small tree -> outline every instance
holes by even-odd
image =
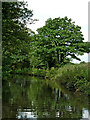
[[[51,18],[47,20],[45,26],[41,27],[42,28],[37,29],[38,33],[36,36],[37,50],[38,54],[40,54],[42,59],[48,63],[49,67],[55,66],[57,62],[59,64],[65,63],[64,62],[67,58],[69,55],[70,57],[79,60],[81,59],[76,56],[79,55],[83,55],[85,51],[86,52],[90,52],[89,51],[88,47],[86,47],[86,43],[83,42],[84,39],[81,31],[81,27],[77,25],[76,26],[74,22],[72,22],[72,20],[67,18],[67,17],[62,18],[58,17],[60,18],[51,19]]]

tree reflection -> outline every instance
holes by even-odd
[[[82,110],[84,108],[88,109],[88,98],[85,97],[85,98],[81,95],[76,95],[72,94],[60,86],[58,83],[41,79],[39,78],[20,76],[17,76],[13,78],[10,78],[10,81],[4,82],[7,84],[4,84],[3,89],[3,118],[12,118],[25,117],[24,113],[25,114],[27,115],[27,118],[32,118],[31,113],[33,114],[33,117],[44,118],[53,118],[57,117],[62,118],[82,118],[83,114]]]

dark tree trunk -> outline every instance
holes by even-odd
[[[61,54],[60,59],[60,63],[62,63],[64,58],[64,56],[65,55]]]
[[[57,58],[59,64],[59,50],[57,50]]]

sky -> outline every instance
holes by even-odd
[[[81,26],[81,30],[83,35],[84,35],[84,40],[87,41],[88,41],[88,4],[89,0],[23,0],[28,2],[28,8],[32,10],[33,10],[33,18],[38,19],[40,20],[35,22],[35,24],[29,25],[28,26],[28,27],[37,33],[38,32],[36,32],[37,28],[43,27],[45,25],[45,21],[49,18],[55,18],[60,17],[62,18],[66,16],[69,18],[71,18],[75,23],[77,25]],[[80,57],[82,61],[86,61],[87,63],[88,59],[88,55],[86,54],[83,55],[85,56]],[[77,62],[79,61],[74,61]]]

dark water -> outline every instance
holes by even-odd
[[[3,120],[5,118],[16,118],[20,119],[27,118],[65,118],[80,118],[78,119],[85,118],[90,118],[90,106],[88,97],[85,96],[80,94],[80,93],[73,94],[73,92],[67,91],[65,88],[65,86],[62,87],[59,83],[57,83],[54,81],[50,81],[39,78],[27,76],[17,75],[18,76],[13,75],[12,77],[3,79],[3,95],[2,116]]]

